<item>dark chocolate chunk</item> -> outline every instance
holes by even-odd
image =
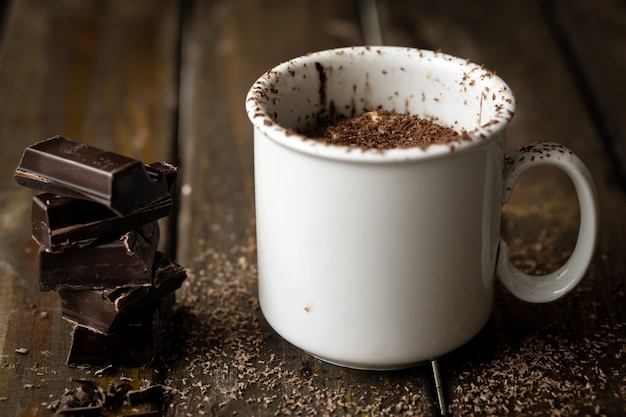
[[[76,417],[101,416],[103,411],[106,415],[127,416],[160,417],[163,402],[171,392],[171,388],[158,384],[153,386],[148,380],[143,380],[139,389],[133,390],[130,377],[114,377],[105,392],[95,381],[83,379],[74,379],[80,386],[73,389],[66,389],[63,395],[49,404],[47,410],[56,411],[55,416],[71,416]],[[126,405],[130,406],[129,414],[123,411]],[[145,407],[138,408],[138,406],[148,403]],[[145,411],[140,408],[151,408]]]
[[[151,364],[157,355],[161,340],[161,322],[159,308],[154,308],[151,319],[145,319],[119,326],[114,333],[106,335],[92,331],[82,326],[74,326],[72,344],[67,360],[68,364],[100,366],[111,364],[122,366],[143,366]]]
[[[95,332],[107,334],[118,318],[120,313],[115,309],[115,304],[105,297],[102,290],[75,290],[61,289],[58,291],[61,302],[63,318],[78,325],[81,325]]]
[[[26,148],[21,161],[15,172],[15,180],[20,185],[46,192],[77,198],[87,199],[103,204],[121,216],[127,215],[150,203],[163,198],[169,195],[169,184],[165,174],[155,169],[148,169],[141,161],[63,138],[59,135]]]
[[[106,400],[105,404],[109,407],[118,405],[123,403],[126,399],[127,393],[133,389],[130,383],[132,380],[127,377],[115,377],[111,382],[109,386],[106,391]]]
[[[146,166],[146,168],[148,171],[149,175],[153,176],[157,172],[164,176],[166,181],[168,190],[170,190],[175,182],[177,175],[177,167],[167,162],[161,161],[156,161],[158,162],[151,163]]]
[[[119,287],[112,290],[105,290],[103,293],[109,300],[114,301],[117,311],[135,310],[141,308],[147,303],[161,298],[177,290],[186,278],[186,272],[184,268],[161,252],[157,251],[153,265],[153,284],[149,287]]]
[[[105,297],[102,290],[77,290],[59,289],[59,296],[61,301],[63,317],[67,320],[86,327],[96,332],[107,333],[110,327],[117,317],[119,313],[115,308],[115,304]]]
[[[51,252],[61,252],[67,249],[93,246],[121,235],[138,226],[155,221],[170,214],[172,206],[172,200],[169,196],[149,204],[125,217],[121,217],[105,206],[92,201],[45,193],[33,197],[32,212],[32,237],[45,250]]]
[[[159,305],[162,312],[169,308],[167,297],[180,287],[186,277],[186,273],[184,269],[161,253],[157,252],[153,269],[153,286],[134,287],[130,286],[103,290],[59,290],[62,306],[63,316],[66,320],[104,334],[115,331],[117,327],[141,316],[142,312],[150,311]]]
[[[165,387],[157,384],[158,385],[153,385],[137,390],[131,390],[127,392],[127,399],[128,403],[132,406],[148,402],[153,402],[162,401],[165,391]]]
[[[55,412],[54,416],[101,416],[100,412],[106,400],[105,392],[100,388],[96,382],[82,379],[73,379],[79,386],[70,390],[66,389],[65,393],[57,400],[53,401],[47,408]]]
[[[145,310],[137,309],[132,309],[121,311],[117,310],[115,302],[110,300],[103,294],[103,290],[73,290],[61,289],[59,292],[62,306],[63,318],[71,322],[84,327],[92,331],[104,334],[108,334],[118,328],[130,322],[140,321],[155,308],[159,306],[160,300],[147,300],[147,296],[143,298],[145,302],[142,306]],[[145,290],[146,295],[148,292],[148,287],[141,287],[140,290]]]
[[[70,289],[102,289],[126,285],[152,285],[152,267],[157,249],[159,237],[159,227],[157,222],[152,222],[134,229],[113,241],[85,248],[67,250],[60,253],[52,253],[39,249],[40,289],[44,291],[49,290]]]

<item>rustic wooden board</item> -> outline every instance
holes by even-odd
[[[0,415],[49,415],[44,406],[64,393],[64,389],[74,387],[69,378],[93,378],[93,369],[70,368],[65,363],[70,343],[70,325],[61,318],[60,303],[55,292],[38,292],[37,273],[37,249],[30,236],[30,203],[33,192],[18,187],[13,180],[13,172],[26,146],[56,134],[151,162],[155,160],[170,160],[175,119],[177,85],[178,7],[176,1],[141,1],[79,2],[62,0],[52,3],[40,0],[16,0],[7,5],[0,47],[0,135],[3,147],[0,168],[0,368]],[[142,378],[157,379],[152,369],[123,368],[101,380],[105,386],[111,376],[125,374],[139,383]],[[30,350],[25,356],[14,352],[21,346]]]
[[[587,109],[600,136],[605,142],[623,186],[626,191],[626,106],[624,99],[626,92],[626,80],[624,76],[626,72],[626,8],[623,3],[609,0],[593,2],[577,1],[568,2],[548,1],[544,2],[544,13],[552,25],[555,37],[559,42],[564,56],[574,71],[576,84],[585,101]]]
[[[626,204],[607,154],[576,86],[575,81],[543,14],[535,2],[484,2],[480,4],[458,1],[409,3],[389,0],[381,12],[385,20],[383,35],[388,42],[441,50],[485,65],[506,80],[516,94],[518,109],[508,133],[508,150],[538,140],[559,141],[574,150],[589,167],[597,183],[601,208],[599,246],[594,262],[581,285],[565,298],[547,305],[533,305],[516,300],[498,285],[492,320],[482,333],[465,347],[440,360],[453,415],[518,415],[547,414],[551,412],[620,415],[626,412],[623,400],[626,387],[623,360],[626,338],[624,292],[626,219]],[[578,227],[577,202],[568,179],[552,170],[524,175],[515,189],[513,199],[504,207],[503,234],[511,246],[512,256],[521,268],[531,273],[543,273],[559,266],[571,251]],[[585,31],[589,46],[593,43]]]

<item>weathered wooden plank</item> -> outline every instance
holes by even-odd
[[[548,1],[543,2],[544,11],[556,37],[560,42],[564,56],[575,70],[575,78],[578,89],[582,94],[589,112],[601,138],[606,142],[609,153],[622,182],[622,186],[626,187],[626,106],[624,99],[626,92],[626,80],[623,75],[626,71],[626,9],[623,3],[609,0],[595,2],[575,1],[568,2]]]
[[[561,142],[576,152],[589,167],[597,183],[601,208],[600,237],[597,254],[585,279],[571,294],[552,304],[532,305],[516,300],[498,285],[492,320],[481,334],[466,346],[440,360],[453,415],[518,415],[547,414],[551,412],[620,415],[626,413],[622,399],[626,389],[623,361],[626,333],[624,305],[625,247],[626,221],[621,213],[626,212],[626,203],[607,155],[576,86],[575,80],[536,2],[484,2],[480,4],[458,1],[408,3],[389,0],[382,11],[385,21],[383,36],[388,42],[437,49],[481,63],[494,70],[507,81],[516,94],[518,110],[509,129],[509,150],[534,141],[547,139]],[[521,268],[530,273],[543,273],[558,267],[571,252],[578,227],[577,202],[568,179],[552,170],[525,174],[515,190],[513,199],[505,206],[502,233],[512,247],[512,256]]]
[[[257,77],[278,63],[311,51],[361,43],[356,11],[349,2],[320,1],[276,2],[215,1],[195,3],[189,14],[188,32],[184,36],[181,113],[182,187],[178,258],[191,268],[192,273],[181,298],[183,308],[178,316],[180,332],[179,345],[174,347],[168,382],[185,394],[171,409],[170,415],[204,414],[219,415],[283,415],[300,413],[304,415],[382,415],[405,414],[432,415],[436,412],[429,368],[419,368],[398,372],[358,372],[322,363],[290,345],[273,332],[263,318],[257,302],[254,223],[252,129],[244,110],[245,94]]]
[[[60,303],[55,292],[38,292],[36,246],[30,238],[30,200],[33,192],[18,187],[12,178],[24,147],[56,134],[149,161],[171,158],[176,99],[178,7],[176,1],[94,2],[15,0],[7,8],[0,47],[0,134],[3,149],[0,167],[0,384],[0,415],[48,415],[44,405],[62,394],[65,388],[72,386],[69,378],[93,378],[93,369],[70,368],[65,363],[70,343],[70,326],[61,318]],[[150,369],[114,369],[112,375],[124,373],[138,382],[143,378],[157,378]],[[14,350],[21,347],[30,349],[27,355],[17,354]]]

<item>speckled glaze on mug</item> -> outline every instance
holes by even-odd
[[[359,369],[391,369],[411,366],[440,356],[468,342],[485,324],[491,312],[495,275],[514,295],[529,302],[547,302],[562,296],[577,284],[589,265],[595,244],[597,223],[597,202],[594,185],[586,168],[572,152],[557,143],[534,143],[505,158],[505,130],[515,111],[514,95],[502,79],[480,66],[439,52],[397,47],[355,47],[311,53],[282,64],[264,74],[249,90],[245,108],[254,127],[256,208],[260,307],[271,326],[289,342],[328,362]],[[526,277],[509,262],[505,243],[499,239],[500,211],[520,173],[539,164],[555,165],[568,173],[576,187],[581,210],[580,230],[575,250],[562,269],[543,277]],[[470,140],[446,145],[377,151],[326,145],[297,133],[332,117],[351,116],[377,108],[417,114],[469,134]]]

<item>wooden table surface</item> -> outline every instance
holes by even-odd
[[[493,315],[484,330],[465,346],[438,360],[449,415],[626,415],[626,300],[626,192],[624,170],[626,139],[626,6],[613,0],[440,2],[300,0],[293,1],[215,0],[139,0],[79,1],[13,0],[2,3],[0,29],[0,416],[48,416],[47,405],[74,386],[71,378],[90,378],[105,388],[114,376],[128,376],[136,387],[144,379],[176,389],[162,401],[108,411],[108,415],[127,415],[152,409],[169,416],[217,415],[222,416],[318,415],[322,416],[439,415],[437,395],[429,365],[393,372],[354,371],[322,363],[282,340],[263,319],[256,296],[252,130],[244,110],[244,95],[258,76],[282,61],[310,52],[334,47],[378,43],[436,49],[480,63],[497,72],[516,93],[518,109],[509,130],[507,151],[537,140],[550,139],[568,145],[588,165],[597,185],[601,210],[598,249],[589,270],[579,287],[557,302],[535,305],[516,300],[497,283]],[[151,368],[111,368],[100,374],[94,368],[66,366],[71,326],[62,319],[58,294],[37,290],[37,247],[30,237],[30,203],[33,192],[15,185],[13,172],[25,147],[56,134],[150,162],[164,159],[179,165],[178,206],[163,229],[161,247],[188,269],[188,279],[178,293],[175,316],[160,360]],[[568,178],[548,168],[523,176],[503,213],[502,232],[511,247],[513,261],[527,272],[540,274],[557,267],[570,255],[578,228],[577,199]]]

